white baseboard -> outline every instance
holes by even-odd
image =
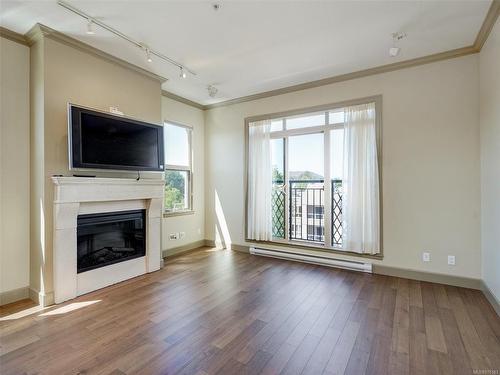
[[[484,281],[483,279],[482,282],[481,289],[486,298],[490,303],[497,314],[500,318],[500,301],[499,301],[488,287]]]
[[[205,246],[211,246],[209,245],[211,244],[207,245],[207,240],[201,240],[193,242],[173,248],[162,250],[162,258],[167,258],[181,254],[185,252],[189,251]]]
[[[8,304],[29,298],[29,287],[25,286],[27,287],[23,287],[7,291],[0,293],[0,306]]]

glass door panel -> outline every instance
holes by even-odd
[[[324,138],[324,134],[322,133],[293,136],[288,137],[288,143],[289,209],[289,238],[292,240],[300,240],[324,243]]]
[[[342,198],[343,194],[342,189],[342,184],[344,173],[344,161],[343,157],[344,141],[344,128],[337,128],[330,131],[330,151],[331,189],[331,194],[332,198],[331,203],[331,244],[335,247],[342,247]]]

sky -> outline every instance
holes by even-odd
[[[186,128],[174,125],[170,125],[166,123],[164,127],[165,151],[165,162],[166,164],[182,166],[189,166],[189,150],[188,131]]]
[[[289,137],[289,171],[310,171],[318,174],[324,177],[324,148],[323,133],[312,134]],[[333,130],[331,134],[331,176],[333,179],[342,177],[343,156],[343,129]],[[272,160],[273,166],[283,165],[283,141],[279,139],[272,140]]]

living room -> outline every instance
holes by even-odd
[[[500,195],[500,20],[500,1],[317,2],[48,1],[3,1],[0,5],[0,212],[0,373],[113,373],[117,374],[322,373],[369,374],[440,373],[497,373],[500,369]]]

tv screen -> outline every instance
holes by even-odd
[[[157,125],[115,115],[70,105],[69,110],[70,168],[75,169],[85,168],[94,169],[106,169],[144,171],[163,171],[163,128]]]

